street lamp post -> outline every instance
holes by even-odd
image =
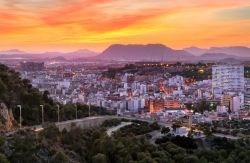
[[[45,106],[41,105],[40,106],[42,110],[42,124],[44,124],[44,107]]]
[[[60,118],[60,107],[61,106],[57,105],[57,112],[58,118],[57,116],[58,122],[59,124]]]
[[[89,118],[90,116],[90,102],[88,106],[89,106]]]
[[[21,105],[17,105],[17,108],[18,106],[20,111],[19,114],[19,121],[20,119],[19,123],[20,130],[22,127],[22,106]]]
[[[78,111],[77,104],[75,104],[76,110],[76,119],[78,119],[78,112],[77,114]]]

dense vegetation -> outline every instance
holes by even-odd
[[[75,127],[69,132],[65,131],[59,132],[57,128],[53,125],[49,125],[45,130],[38,134],[28,131],[23,131],[18,133],[12,138],[6,139],[4,136],[0,137],[0,162],[17,162],[21,163],[34,162],[69,163],[87,162],[90,163],[144,163],[163,163],[167,162],[174,163],[206,163],[210,162],[219,163],[223,162],[228,163],[232,163],[236,162],[245,163],[249,162],[250,156],[250,140],[240,140],[234,141],[223,138],[208,137],[207,139],[201,140],[196,140],[191,138],[177,137],[165,137],[157,142],[159,145],[154,145],[149,142],[147,138],[143,136],[137,137],[130,133],[127,135],[116,135],[112,137],[107,136],[105,129],[101,128],[82,130]]]
[[[142,135],[146,134],[155,130],[159,130],[160,128],[160,127],[157,122],[155,122],[151,124],[150,123],[136,120],[131,121],[133,122],[132,124],[121,128],[119,131],[115,132],[114,136],[125,136],[129,134],[138,135]]]
[[[151,64],[147,66],[147,63],[145,66],[138,64],[140,65],[134,64],[126,64],[124,67],[120,68],[111,68],[107,70],[109,71],[104,72],[103,75],[110,78],[115,78],[117,74],[132,73],[139,75],[148,75],[163,74],[167,72],[168,72],[173,76],[179,75],[189,79],[198,81],[203,80],[211,79],[212,77],[212,71],[211,64],[201,64],[203,63],[195,64],[185,64],[177,63],[175,64]]]
[[[197,142],[193,139],[189,137],[185,137],[177,136],[175,137],[169,134],[169,135],[163,137],[158,139],[156,139],[155,143],[160,145],[166,143],[166,142],[170,142],[176,144],[176,145],[185,149],[188,151],[193,150],[198,148]]]
[[[231,121],[223,121],[213,122],[213,124],[212,125],[215,131],[215,132],[229,135],[238,136],[238,135],[244,137],[250,137],[250,120],[233,120]]]
[[[201,68],[194,68],[192,69],[188,69],[180,71],[177,71],[173,73],[171,73],[173,76],[178,75],[182,76],[186,78],[191,78],[196,80],[197,81],[212,79],[212,69],[208,69],[203,71],[205,72],[201,72],[200,69]]]
[[[115,78],[115,76],[119,73],[134,73],[138,72],[138,69],[135,65],[131,64],[126,64],[124,67],[120,68],[109,68],[108,71],[104,72],[103,75],[109,78]]]
[[[45,121],[53,122],[57,121],[57,104],[53,100],[49,98],[49,92],[45,91],[43,94],[38,91],[40,90],[33,88],[29,80],[22,80],[19,73],[11,69],[4,65],[0,65],[0,103],[2,102],[6,104],[8,108],[12,109],[15,119],[18,120],[19,118],[19,110],[16,105],[22,105],[22,113],[23,125],[32,125],[41,123],[41,109],[40,105],[44,105],[44,115]],[[79,104],[75,105],[72,104],[68,104],[64,106],[60,105],[60,119],[63,120],[74,119],[76,116],[76,106],[77,108],[78,118],[80,118],[88,116],[88,106]],[[102,108],[91,106],[91,115],[95,115],[102,114],[100,115],[109,114],[113,114],[108,112],[105,108]]]
[[[108,120],[105,120],[102,125],[104,127],[111,127],[120,125],[122,121],[121,119],[112,119]]]

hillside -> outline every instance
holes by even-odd
[[[186,60],[191,59],[193,56],[189,53],[185,51],[181,50],[175,50],[165,46],[166,45],[158,44],[138,45],[134,45],[132,44],[128,45],[114,44],[116,45],[112,45],[102,52],[102,53],[97,57],[101,59],[118,60],[128,60],[151,61],[167,61]]]
[[[0,65],[0,128],[2,124],[2,128],[0,129],[7,130],[13,129],[18,126],[17,120],[19,124],[19,110],[16,105],[22,105],[22,126],[29,126],[39,124],[41,124],[41,109],[40,105],[44,105],[44,118],[45,122],[57,122],[57,103],[49,98],[49,92],[45,91],[44,93],[40,92],[37,88],[32,87],[30,81],[25,79],[21,79],[20,74],[11,69],[4,65]],[[70,120],[75,118],[75,104],[71,104],[61,105],[59,103],[60,107],[60,120],[63,121]],[[78,118],[83,118],[88,116],[88,106],[81,104],[77,104],[78,112]],[[107,115],[112,113],[108,112],[106,108],[102,108],[91,106],[91,115]]]
[[[40,93],[38,89],[32,87],[32,86],[28,80],[22,80],[19,74],[13,70],[10,69],[4,65],[0,65],[0,102],[2,105],[6,105],[6,106],[9,110],[13,112],[14,118],[19,121],[19,109],[17,109],[17,105],[22,105],[23,110],[22,111],[23,125],[27,125],[40,123],[39,122],[39,112],[40,108],[39,108],[41,104],[45,105],[49,112],[53,110],[52,108],[54,104],[53,101],[48,98],[47,94],[44,94]],[[52,119],[52,117],[48,117],[48,119]]]

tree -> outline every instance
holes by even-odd
[[[69,161],[68,157],[65,155],[66,154],[61,151],[57,152],[53,157],[52,156],[51,163],[68,163]]]
[[[42,133],[42,135],[46,138],[51,141],[56,142],[58,137],[60,133],[58,128],[53,124],[47,124],[49,125],[45,126],[46,128]]]
[[[95,163],[107,163],[106,155],[102,154],[103,153],[100,153],[96,154],[96,155],[92,157],[92,162]]]
[[[6,157],[6,156],[0,153],[0,163],[9,163],[9,162]]]
[[[164,127],[161,129],[161,133],[164,134],[168,134],[170,132],[170,128],[168,127]]]
[[[191,155],[184,157],[183,162],[186,163],[199,163],[200,162],[198,158],[196,158],[198,157],[194,155]]]
[[[152,130],[159,130],[160,129],[160,125],[156,122],[153,122],[153,123],[149,125]]]
[[[5,146],[5,140],[6,142],[5,137],[1,136],[0,136],[0,152],[4,152]]]

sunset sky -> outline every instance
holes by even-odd
[[[117,43],[122,44],[136,44],[161,43],[171,47],[179,49],[184,47],[193,46],[205,47],[216,46],[226,46],[237,45],[250,46],[250,0],[0,0],[0,50],[4,50],[17,48],[22,50],[31,51],[70,51],[82,48],[86,48],[98,51],[102,50],[111,44]]]

